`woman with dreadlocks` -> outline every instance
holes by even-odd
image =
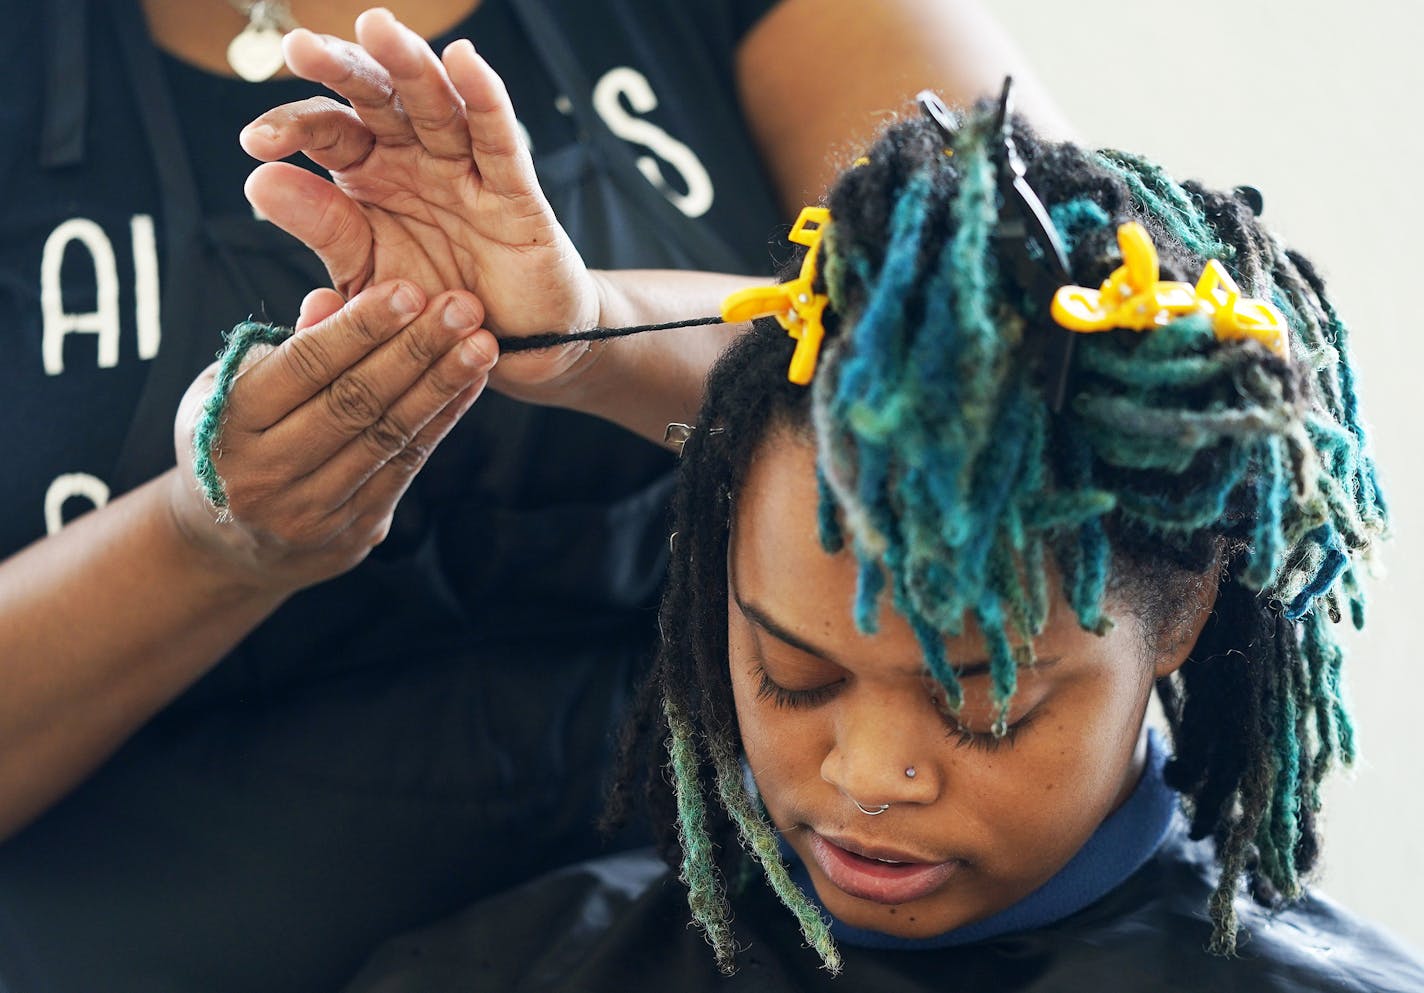
[[[1044,143],[1007,115],[1006,100],[956,121],[930,100],[926,116],[894,124],[791,233],[805,247],[793,279],[729,299],[725,317],[773,311],[736,342],[710,376],[699,421],[685,436],[657,664],[625,741],[626,770],[615,809],[643,787],[670,869],[630,856],[576,867],[474,908],[454,922],[385,947],[351,990],[445,990],[457,975],[481,988],[570,989],[1178,990],[1424,990],[1421,962],[1387,936],[1304,888],[1318,855],[1321,782],[1331,766],[1354,758],[1353,726],[1342,702],[1339,623],[1364,623],[1359,577],[1387,523],[1358,407],[1346,333],[1313,266],[1258,225],[1259,194],[1179,184],[1138,156]],[[1143,726],[1154,688],[1165,709],[1169,741]]]

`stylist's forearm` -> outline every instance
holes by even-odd
[[[217,466],[223,481],[226,514],[221,520],[201,494],[189,461],[0,563],[0,829],[0,839],[13,833],[79,783],[157,712],[209,669],[292,593],[352,569],[385,537],[397,502],[424,461],[483,390],[496,350],[476,298],[453,292],[428,300],[407,282],[387,281],[370,286],[347,303],[331,290],[318,290],[304,299],[295,334],[245,366],[226,391]],[[176,418],[175,451],[191,452],[198,415],[218,371],[215,363],[190,386]]]
[[[708,370],[736,335],[747,330],[747,324],[726,325],[720,324],[651,332],[592,344],[587,354],[566,379],[537,400],[605,418],[660,444],[670,422],[692,423],[696,419]],[[600,326],[619,327],[670,322],[719,314],[722,300],[731,292],[766,280],[751,276],[665,270],[597,271],[601,297]]]
[[[149,718],[205,672],[286,597],[286,593],[237,583],[212,567],[181,534],[169,509],[170,471],[0,563],[0,761],[0,838],[9,837],[81,781]]]

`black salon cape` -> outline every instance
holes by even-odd
[[[1051,925],[956,948],[907,951],[875,950],[839,945],[845,964],[841,977],[831,978],[802,940],[791,914],[758,882],[733,903],[738,970],[731,978],[719,975],[701,931],[690,925],[685,889],[651,852],[636,852],[577,865],[475,906],[447,923],[388,942],[343,993],[557,993],[627,993],[631,991],[782,993],[1319,993],[1417,993],[1424,990],[1424,963],[1392,937],[1316,895],[1272,916],[1238,898],[1244,936],[1236,958],[1215,957],[1204,950],[1211,928],[1204,911],[1215,879],[1207,845],[1190,843],[1177,827],[1150,860],[1129,879],[1093,905]]]
[[[378,942],[600,848],[594,830],[614,729],[655,633],[654,613],[668,542],[664,507],[673,459],[657,447],[593,418],[525,406],[488,392],[441,446],[400,505],[389,539],[353,572],[295,595],[71,794],[0,848],[0,989],[8,993],[323,993],[346,981]],[[173,419],[181,392],[222,346],[220,332],[251,315],[290,323],[305,292],[328,281],[316,258],[273,226],[253,218],[240,186],[252,163],[236,145],[237,129],[266,108],[320,90],[297,80],[244,85],[158,55],[147,38],[137,0],[0,0],[0,558],[173,465]],[[547,196],[591,267],[675,267],[768,275],[783,219],[735,98],[735,46],[774,0],[486,0],[453,34],[470,36],[508,83]],[[202,0],[213,17],[231,16],[223,0]]]

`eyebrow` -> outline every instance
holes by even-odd
[[[837,658],[836,654],[810,642],[781,625],[760,608],[743,600],[734,589],[733,598],[745,618],[754,625],[790,647],[832,663],[842,668],[848,668]],[[989,660],[976,660],[951,667],[959,679],[964,679],[987,675],[992,667]],[[1044,669],[1058,664],[1061,658],[1037,658],[1032,664],[1019,664],[1018,668]]]

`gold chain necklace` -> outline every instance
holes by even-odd
[[[229,4],[240,13],[248,17],[248,23],[229,45],[227,51],[228,63],[238,76],[250,82],[260,82],[269,79],[285,66],[282,50],[282,38],[286,33],[299,26],[292,15],[288,0],[228,0]]]

